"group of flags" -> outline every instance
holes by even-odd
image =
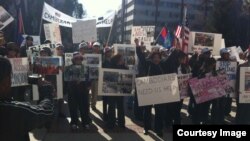
[[[163,27],[161,31],[159,41],[165,48],[169,49],[174,46],[176,47],[176,44],[174,44],[174,40],[177,39],[181,45],[180,48],[183,52],[187,53],[188,51],[189,36],[190,30],[188,26],[189,26],[188,19],[186,15],[184,19],[185,20],[183,25],[178,25],[174,33],[170,32],[167,28],[168,27]]]

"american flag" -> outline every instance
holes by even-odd
[[[183,33],[182,46],[182,50],[183,52],[188,53],[189,36],[190,32],[188,18],[186,15],[185,20],[185,24],[183,26],[184,30]]]
[[[178,25],[175,32],[175,36],[178,38],[180,38],[181,33],[182,29],[182,26]]]

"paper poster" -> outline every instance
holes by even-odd
[[[66,66],[64,67],[72,65],[72,63],[73,53],[66,53],[64,54],[65,56],[65,61],[64,59],[65,64],[64,65]]]
[[[45,48],[50,48],[53,53],[55,50],[55,44],[41,44],[43,45],[38,45],[29,47],[28,51],[27,49],[27,55],[29,59],[30,57],[31,61],[32,62],[33,62],[33,58],[39,56],[40,56],[40,52],[43,48],[47,47]]]
[[[118,44],[117,44],[114,44],[114,48],[115,54],[121,54],[124,58],[125,63],[127,66],[131,65],[135,65],[136,63],[136,58],[135,45]]]
[[[0,30],[4,29],[5,27],[13,21],[14,21],[14,19],[1,5],[0,7]]]
[[[144,106],[148,105],[159,104],[175,102],[180,101],[179,87],[178,84],[177,74],[173,73],[174,74],[157,75],[157,76],[144,77],[136,78],[135,82],[136,84],[137,93],[138,101],[139,106]]]
[[[240,80],[239,84],[240,82],[239,87],[239,103],[250,103],[250,67],[241,67],[240,70]]]
[[[78,20],[70,16],[65,14],[58,10],[52,7],[46,3],[44,3],[43,12],[42,16],[43,20],[45,20],[52,23],[56,23],[62,26],[68,27],[72,27],[72,23],[76,22]]]
[[[189,79],[192,78],[192,74],[178,74],[178,82],[179,86],[180,98],[183,99],[189,97],[188,90],[189,87],[188,82]]]
[[[59,74],[59,70],[62,65],[62,62],[61,57],[37,57],[34,59],[33,66],[33,73],[36,74],[52,75],[56,75]]]
[[[201,32],[192,32],[190,33],[189,48],[189,52],[198,52],[200,53],[203,48],[208,48],[212,50],[212,55],[217,56],[221,55],[220,54],[220,51],[222,44],[221,42],[223,41],[222,38],[222,34],[209,33]]]
[[[73,43],[81,43],[83,41],[88,42],[92,41],[96,41],[97,39],[96,21],[97,20],[88,20],[86,21],[77,21],[77,22],[72,24],[72,29]]]
[[[44,31],[46,40],[50,40],[52,44],[62,43],[60,29],[59,25],[55,23],[51,23],[47,24],[44,24]]]
[[[230,95],[230,97],[236,97],[235,87],[236,79],[237,66],[237,62],[225,61],[217,61],[216,64],[216,70],[221,70],[225,71],[226,74],[229,82],[229,88],[228,86],[225,90],[228,95]]]
[[[195,99],[195,102],[198,104],[206,102],[223,96],[226,95],[224,88],[221,83],[216,77],[210,76],[211,77],[200,78],[202,79],[194,78],[190,79],[189,82],[190,88],[191,86],[192,93]]]
[[[149,46],[154,40],[154,38],[155,26],[134,26],[132,27],[131,36],[131,44],[135,44],[134,43],[135,38],[139,39],[139,42],[142,42],[143,41],[145,45]]]
[[[12,67],[12,76],[11,80],[12,84],[11,86],[13,87],[29,85],[28,80],[29,65],[28,58],[12,58],[8,59],[10,60]]]
[[[40,45],[41,44],[40,40],[40,36],[33,35],[29,35],[30,36],[33,38],[33,45],[35,46],[36,45]],[[23,35],[22,35],[24,39],[21,45],[22,46],[24,46],[26,42],[26,38],[28,35]]]
[[[88,73],[88,68],[86,66],[82,65],[71,65],[64,68],[64,81],[87,81]]]
[[[62,99],[63,97],[63,83],[62,74],[63,74],[62,70],[60,70],[58,75],[51,75],[45,76],[45,80],[51,83],[54,88],[54,90],[53,95],[54,99]],[[35,101],[39,100],[39,96],[38,87],[37,85],[32,85],[32,89],[33,99]]]
[[[84,65],[86,65],[88,67],[89,71],[89,79],[98,79],[99,72],[99,68],[101,68],[102,64],[102,58],[101,54],[85,54],[84,57],[84,62],[83,60]]]
[[[128,70],[110,69],[100,69],[99,73],[98,86],[98,95],[109,96],[133,96],[134,83],[135,75],[132,71]]]

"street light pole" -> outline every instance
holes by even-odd
[[[157,27],[158,23],[157,25],[159,13],[159,1],[161,0],[154,0],[155,2],[155,23],[154,21],[155,25],[155,29],[154,36],[156,40],[157,33],[156,32]]]

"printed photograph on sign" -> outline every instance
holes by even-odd
[[[245,72],[245,90],[246,92],[250,92],[250,72]]]
[[[87,69],[85,66],[81,65],[73,65],[65,67],[64,72],[64,81],[86,81]]]
[[[12,22],[14,20],[12,16],[1,6],[0,7],[0,30],[1,30],[6,26]]]
[[[89,64],[98,65],[99,63],[99,58],[95,57],[88,57],[86,58],[87,64]]]
[[[73,53],[66,53],[64,54],[65,56],[64,60],[65,58],[64,63],[65,66],[69,66],[73,64],[72,63]]]
[[[132,94],[134,77],[135,77],[133,73],[131,71],[125,70],[107,69],[101,69],[99,77],[99,95],[112,96],[131,96]]]
[[[114,45],[115,51],[114,49],[115,53],[116,54],[120,54],[122,55],[126,65],[128,66],[133,65],[137,64],[136,63],[135,50],[135,46],[133,45],[117,44]]]
[[[89,79],[98,79],[99,72],[99,68],[97,67],[89,67]]]
[[[213,47],[214,45],[214,38],[215,38],[213,34],[196,33],[195,36],[195,40],[194,45],[197,46],[198,46]]]
[[[93,68],[93,66],[97,67],[101,67],[102,63],[102,59],[101,61],[102,57],[101,59],[101,54],[86,54],[82,57],[84,57],[83,65],[84,64],[88,66],[92,66]]]
[[[33,68],[33,73],[38,74],[53,75],[57,75],[59,73],[60,65],[60,58],[56,57],[36,57],[35,59],[34,57]]]

